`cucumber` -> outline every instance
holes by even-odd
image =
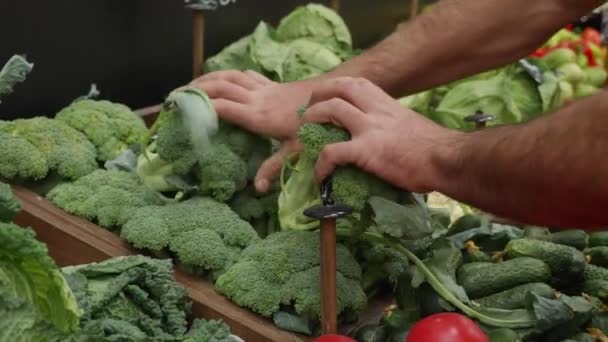
[[[573,84],[579,83],[585,79],[585,75],[581,67],[577,64],[573,62],[573,63],[562,64],[556,68],[556,72],[561,76],[559,79],[567,81]]]
[[[583,230],[574,229],[572,230],[567,230],[556,232],[551,235],[551,242],[564,245],[570,246],[575,248],[579,250],[582,250],[586,248],[588,244],[589,235]]]
[[[585,82],[596,87],[602,87],[608,78],[608,74],[604,68],[600,67],[591,67],[584,69],[585,77]]]
[[[591,280],[586,280],[583,284],[583,292],[587,294],[598,298],[604,301],[608,298],[608,280],[598,279]]]
[[[556,291],[548,285],[544,283],[527,283],[529,284],[520,285],[501,292],[477,299],[474,301],[483,306],[508,310],[526,308],[527,300],[528,293],[533,293],[539,296],[547,298],[554,298],[556,294]]]
[[[473,299],[490,295],[520,285],[535,282],[545,282],[549,280],[551,276],[551,271],[549,266],[544,262],[540,260],[532,258],[523,257],[509,260],[498,263],[480,262],[469,263],[463,265],[458,269],[457,276],[457,281],[465,290],[468,295]]]
[[[508,258],[529,257],[536,258],[545,262],[550,266],[553,278],[559,283],[572,284],[579,282],[582,278],[584,273],[586,264],[584,254],[575,248],[568,246],[545,241],[524,239],[511,240],[506,246],[504,255]]]
[[[604,280],[608,281],[608,268],[605,268],[593,265],[587,265],[587,266],[584,273],[584,277],[585,281],[600,279],[598,280]]]
[[[589,263],[598,266],[604,267],[608,267],[608,246],[599,246],[595,247],[588,248],[584,250],[584,254],[589,257]]]
[[[463,216],[458,219],[450,226],[448,231],[446,235],[449,236],[471,229],[480,227],[482,223],[480,218],[477,215],[468,214]]]
[[[522,342],[523,340],[516,331],[506,328],[500,328],[490,331],[487,336],[491,342]]]
[[[598,232],[590,233],[589,238],[589,247],[604,246],[608,246],[608,231],[602,231]]]
[[[589,84],[583,83],[579,83],[574,86],[574,94],[575,98],[582,98],[586,97],[591,96],[599,92],[601,89],[595,86]]]
[[[524,233],[523,238],[536,240],[551,241],[551,233],[549,229],[542,227],[530,226],[526,226],[524,229]]]

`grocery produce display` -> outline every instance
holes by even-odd
[[[237,305],[273,322],[278,328],[308,336],[321,335],[321,303],[319,222],[304,215],[304,210],[321,202],[320,190],[314,178],[314,166],[324,146],[351,139],[349,132],[331,124],[304,124],[297,132],[303,151],[285,160],[280,177],[266,194],[256,194],[252,182],[259,165],[277,149],[277,142],[220,120],[206,93],[188,86],[170,92],[150,128],[126,105],[85,97],[74,100],[52,118],[40,117],[0,122],[0,177],[9,183],[28,187],[67,213],[78,216],[109,230],[142,254],[59,268],[31,230],[11,223],[21,208],[7,184],[0,183],[0,327],[0,341],[237,341],[224,322],[192,318],[188,293],[172,276],[173,265],[213,285],[216,291]],[[608,341],[608,231],[587,232],[577,229],[557,231],[548,228],[499,224],[475,209],[439,194],[420,194],[403,191],[353,166],[340,166],[332,174],[333,201],[352,207],[354,214],[337,222],[337,311],[339,324],[352,326],[350,337],[363,342],[440,340],[509,342],[522,341]],[[523,122],[596,92],[606,82],[605,53],[595,32],[588,29],[580,34],[564,29],[524,61],[403,98],[402,103],[448,127],[467,130],[475,127],[465,118],[479,111],[496,117],[492,125]],[[276,28],[262,21],[253,32],[206,61],[207,70],[252,69],[280,82],[310,78],[332,69],[355,54],[349,29],[336,13],[320,5],[302,6],[281,20]],[[33,66],[17,55],[0,71],[0,97],[7,96]],[[381,317],[364,318],[364,311],[375,296],[388,294],[394,299]]]
[[[0,340],[5,341],[185,341],[193,342],[216,341],[236,342],[227,325],[220,321],[208,321],[196,319],[190,324],[190,302],[185,289],[172,278],[172,261],[139,256],[118,257],[97,263],[59,268],[49,256],[45,244],[37,240],[31,229],[20,227],[10,222],[20,209],[20,204],[12,195],[9,187],[2,183],[0,187],[0,210],[3,214],[0,224],[0,300],[1,323]]]

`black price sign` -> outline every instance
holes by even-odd
[[[215,11],[223,7],[228,6],[237,2],[237,0],[185,0],[185,6],[190,9],[196,10],[207,11]]]

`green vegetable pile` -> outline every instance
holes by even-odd
[[[352,47],[352,39],[348,28],[340,16],[326,7],[315,3],[298,8],[281,20],[276,29],[264,22],[260,23],[252,34],[242,38],[206,61],[205,68],[208,72],[222,70],[253,70],[259,72],[276,81],[285,82],[312,78],[330,70],[356,54]]]
[[[524,60],[498,69],[486,72],[409,96],[400,100],[403,105],[427,116],[445,127],[466,130],[474,129],[475,124],[464,119],[478,111],[496,117],[489,125],[513,124],[527,121],[545,113],[558,109],[574,100],[595,94],[604,86],[608,76],[602,61],[604,52],[598,43],[581,38],[579,34],[563,29],[558,32],[541,48]]]
[[[117,157],[132,145],[141,141],[148,131],[142,119],[124,105],[82,98],[76,100],[57,114],[55,119],[44,117],[6,121],[0,120],[0,143],[2,150],[0,157],[0,176],[14,183],[21,183],[44,194],[54,186],[65,181],[73,181],[88,175],[100,167],[100,163]],[[0,72],[0,96],[5,96],[11,93],[16,83],[23,81],[34,66],[19,56],[13,56]]]
[[[227,326],[223,322],[197,320],[189,327],[190,303],[185,289],[172,278],[172,261],[138,256],[119,257],[97,263],[59,268],[49,256],[46,245],[36,240],[34,232],[29,228],[23,228],[9,222],[20,208],[19,204],[5,184],[0,184],[0,188],[3,200],[0,204],[0,212],[4,213],[0,227],[0,324],[0,341],[188,341],[192,342],[215,341],[234,341]]]
[[[478,111],[495,116],[495,120],[490,122],[489,125],[513,124],[529,120],[539,115],[550,106],[546,99],[551,97],[552,93],[547,96],[545,88],[549,87],[551,81],[554,86],[558,80],[554,77],[545,79],[546,84],[537,84],[519,64],[513,64],[503,68],[483,73],[401,99],[402,104],[417,112],[425,115],[443,126],[456,129],[470,130],[475,127],[474,123],[464,120]]]

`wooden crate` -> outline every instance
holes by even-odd
[[[51,256],[61,266],[98,262],[111,257],[137,254],[136,250],[114,233],[84,219],[71,215],[56,207],[46,199],[29,190],[19,186],[13,186],[14,193],[22,203],[23,209],[14,222],[20,225],[32,227],[36,232],[39,239],[47,244]],[[231,328],[232,332],[248,342],[273,342],[312,341],[312,338],[287,332],[276,327],[271,321],[248,310],[237,306],[215,291],[212,282],[189,275],[176,268],[174,277],[186,288],[193,303],[193,315],[210,319],[223,319]],[[366,321],[380,317],[384,309],[394,301],[391,294],[384,296],[377,296],[370,300],[368,308],[361,316],[361,321]],[[137,111],[149,125],[154,121],[161,106],[152,106]],[[347,334],[355,327],[351,326],[344,326],[340,328],[342,334]]]

